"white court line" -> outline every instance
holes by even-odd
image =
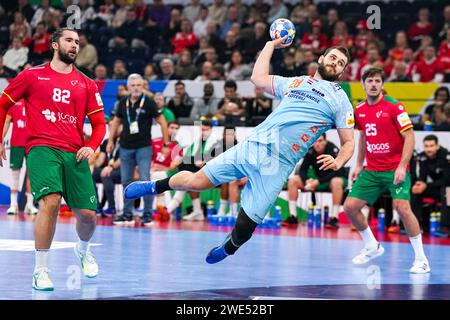
[[[33,240],[6,239],[5,239],[0,239],[0,251],[23,251],[21,252],[34,251],[35,249],[35,241]],[[52,250],[56,249],[60,249],[73,248],[78,242],[71,242],[53,241],[51,247]],[[98,243],[90,243],[90,246],[98,246],[103,245]]]

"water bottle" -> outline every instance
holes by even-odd
[[[441,226],[440,227],[441,216],[441,212],[436,212],[436,231],[439,231]]]
[[[435,233],[437,229],[436,222],[437,221],[436,212],[431,212],[430,215],[430,234],[431,234]]]
[[[324,224],[328,223],[329,215],[329,208],[328,206],[324,206]]]
[[[274,217],[275,221],[280,221],[281,219],[281,212],[282,210],[280,206],[275,206],[274,211]]]
[[[310,204],[309,209],[308,207],[308,212],[307,217],[308,221],[307,223],[308,227],[313,227],[314,223],[314,219],[313,215],[314,211],[314,207],[313,204]]]
[[[181,221],[182,217],[181,212],[181,207],[177,207],[175,210],[175,213],[176,221]]]
[[[213,200],[208,200],[207,203],[207,216],[210,216],[215,214],[215,204]]]
[[[212,126],[214,127],[218,125],[218,118],[214,116],[212,118]]]
[[[378,211],[378,230],[380,231],[384,231],[385,227],[385,210],[382,208],[381,207]]]
[[[424,131],[432,131],[432,122],[428,120],[426,121],[425,122],[424,127]]]
[[[319,206],[315,206],[314,213],[314,219],[316,229],[321,227],[321,217],[322,219],[321,211],[321,207]]]

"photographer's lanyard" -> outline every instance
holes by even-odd
[[[126,101],[126,105],[127,117],[130,128],[130,134],[135,134],[139,133],[139,129],[138,122],[141,110],[144,104],[145,100],[145,94],[143,94],[141,99],[139,105],[138,109],[136,109],[136,114],[135,121],[131,122],[130,117],[129,107],[130,103],[130,99],[129,97]]]

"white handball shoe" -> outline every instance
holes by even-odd
[[[19,210],[18,211],[18,206],[14,205],[12,205],[8,208],[7,213],[9,215],[17,215]]]
[[[415,260],[412,267],[411,266],[410,273],[420,274],[423,274],[431,272],[430,264],[429,263],[427,260]]]
[[[375,258],[380,256],[384,253],[384,249],[379,242],[376,246],[366,246],[361,250],[359,254],[352,259],[353,264],[358,265],[364,264]]]
[[[54,289],[53,283],[49,275],[49,269],[47,268],[39,268],[34,272],[33,277],[32,285],[35,290],[46,291],[53,291]]]
[[[82,269],[84,275],[89,278],[93,278],[97,276],[99,271],[99,268],[94,256],[90,251],[89,248],[85,254],[78,250],[78,243],[74,248],[75,253],[78,258],[79,258],[81,263]]]
[[[27,214],[31,215],[35,215],[37,214],[39,210],[33,205],[28,205],[28,203],[25,207],[24,212]]]
[[[183,217],[182,219],[186,221],[204,221],[205,219],[205,218],[202,212],[193,212]]]

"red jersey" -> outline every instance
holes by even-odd
[[[305,33],[303,37],[302,38],[301,45],[303,49],[311,50],[320,49],[326,49],[328,42],[326,35],[324,34],[315,35],[311,33]]]
[[[26,115],[25,104],[24,100],[19,100],[15,105],[10,108],[7,113],[7,117],[11,117],[12,129],[10,145],[16,147],[25,147],[26,143],[27,130],[26,125],[27,120],[26,119]]]
[[[153,152],[152,159],[152,166],[161,167],[165,167],[165,168],[169,167],[172,162],[182,157],[182,150],[176,142],[172,141],[169,144],[169,148],[170,152],[167,157],[162,153],[163,145],[163,138],[152,139],[152,148]]]
[[[173,47],[173,53],[179,53],[184,49],[191,49],[189,48],[196,45],[198,41],[196,35],[192,32],[185,34],[181,32],[177,32],[179,33],[176,33],[171,42],[171,43]]]
[[[420,74],[420,82],[432,82],[436,74],[443,74],[445,70],[443,65],[440,61],[439,59],[435,58],[430,61],[423,60],[417,63],[415,71],[416,73]]]
[[[392,98],[384,95],[379,102],[374,105],[370,105],[365,101],[355,107],[355,112],[356,128],[361,131],[365,135],[366,145],[366,150],[367,170],[374,171],[389,171],[396,170],[401,160],[404,142],[401,133],[413,127],[413,126],[404,106]]]
[[[28,136],[26,140],[26,153],[35,146],[46,146],[69,152],[76,152],[85,145],[83,127],[86,116],[103,110],[103,104],[96,83],[81,73],[74,66],[70,73],[64,74],[53,70],[49,63],[41,66],[32,67],[20,73],[7,87],[4,92],[14,103],[23,98],[25,101],[27,118]]]
[[[444,66],[446,72],[450,72],[450,42],[448,42],[445,40],[441,42],[438,53],[438,57]]]

